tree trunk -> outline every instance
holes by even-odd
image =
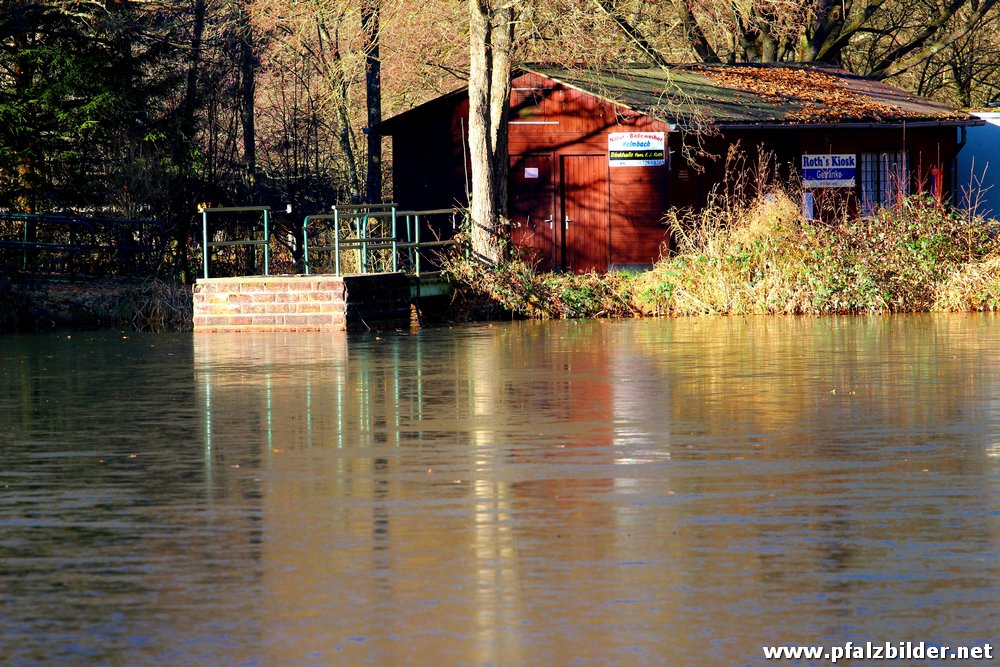
[[[35,212],[36,196],[34,190],[37,173],[37,166],[30,146],[32,138],[20,131],[15,134],[15,144],[14,149],[17,156],[17,181],[18,193],[16,204],[19,211],[30,214]],[[14,87],[16,99],[27,99],[34,75],[34,68],[29,59],[17,57],[14,67]],[[30,44],[30,36],[19,36],[15,41],[17,53],[26,50]],[[35,225],[29,226],[30,241],[34,241]],[[34,127],[36,123],[28,121],[27,127]],[[31,106],[28,113],[33,113]]]
[[[339,125],[339,143],[344,156],[347,172],[347,188],[351,204],[357,204],[361,202],[361,194],[359,178],[359,174],[351,128],[350,119],[349,85],[343,71],[339,40],[339,31],[335,31],[331,40],[324,23],[321,30],[333,46],[332,58],[335,65],[335,70],[339,79],[333,83],[333,87],[337,94],[335,102],[335,111]]]
[[[176,248],[173,259],[182,279],[187,282],[187,260],[190,230],[190,223],[195,196],[191,171],[191,146],[195,132],[195,117],[197,108],[198,82],[202,65],[202,50],[205,22],[206,0],[195,0],[192,4],[193,22],[184,96],[179,106],[171,153],[175,173],[171,179],[169,190],[169,223]]]
[[[255,111],[256,76],[257,65],[252,26],[245,5],[241,5],[238,10],[239,21],[241,88],[241,117],[243,138],[245,179],[248,195],[254,204],[259,204],[260,188],[256,146]]]
[[[470,20],[469,139],[472,185],[470,208],[472,250],[480,260],[492,264],[500,260],[501,253],[501,237],[506,213],[508,162],[507,133],[513,40],[514,12],[512,5],[488,0],[469,0]]]
[[[715,50],[695,17],[690,3],[686,0],[682,4],[682,24],[693,49],[700,60],[707,63],[717,63],[721,62],[720,58]]]
[[[382,180],[381,135],[377,128],[381,122],[381,75],[379,23],[380,0],[366,0],[362,2],[361,15],[362,26],[365,42],[366,76],[367,124],[367,150],[366,203],[382,202]]]

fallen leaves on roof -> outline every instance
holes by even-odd
[[[748,93],[755,98],[757,104],[772,105],[782,111],[783,118],[789,122],[807,123],[854,122],[860,121],[885,122],[915,119],[963,119],[965,115],[884,84],[844,74],[836,75],[811,67],[754,65],[731,66],[692,66],[688,70],[710,79],[714,84],[734,91],[736,99],[742,101],[741,93]]]

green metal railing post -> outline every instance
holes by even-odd
[[[420,244],[420,218],[419,214],[414,215],[415,223],[415,240],[416,246],[414,247],[415,259],[414,263],[415,267],[415,273],[419,278],[421,271],[420,267],[421,265],[421,256],[419,244]]]
[[[203,252],[203,278],[207,280],[208,276],[209,256],[210,250],[208,242],[207,220],[208,216],[207,209],[202,208],[203,238],[203,242],[202,246]]]
[[[354,238],[359,239],[361,238],[361,219],[356,214],[354,217]],[[358,273],[364,273],[364,263],[362,262],[361,251],[362,246],[360,245],[354,250],[357,256],[358,268]]]
[[[392,272],[395,273],[398,271],[397,251],[397,229],[396,210],[394,206],[391,210],[391,225],[392,239],[391,243],[392,261]]]
[[[28,249],[29,235],[28,228],[29,218],[25,214],[22,219],[24,234],[24,242],[25,244],[23,252],[23,270],[27,271],[28,261]]]
[[[305,275],[309,275],[310,271],[309,265],[308,244],[308,221],[310,216],[308,215],[304,217],[302,228],[303,248],[303,259]]]
[[[263,213],[264,221],[264,244],[263,248],[264,264],[264,275],[268,277],[269,273],[269,210],[265,209]]]
[[[368,221],[369,217],[367,213],[360,220],[357,236],[360,242],[360,265],[362,274],[367,274],[367,262],[368,258],[367,253]]]
[[[414,262],[413,247],[409,245],[413,242],[413,234],[411,226],[412,217],[408,212],[405,216],[406,232],[407,253],[408,265],[413,268]]]
[[[334,242],[335,264],[335,274],[340,277],[341,274],[340,251],[340,227],[339,214],[335,206],[334,211]]]

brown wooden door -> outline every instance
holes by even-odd
[[[555,192],[551,154],[511,155],[509,198],[509,214],[511,222],[511,237],[516,249],[525,260],[537,266],[540,270],[547,271],[557,266],[561,260],[557,241],[559,226],[555,214]]]
[[[607,271],[610,261],[610,220],[608,158],[606,154],[596,155],[566,156],[562,157],[562,218],[564,233],[565,269],[579,273],[594,270]]]

